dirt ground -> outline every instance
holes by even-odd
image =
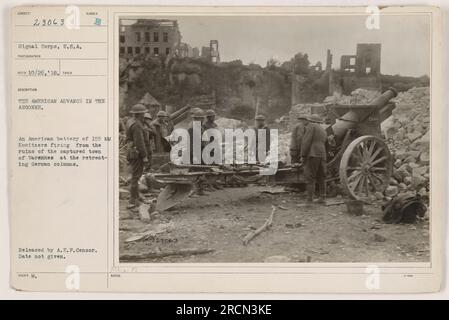
[[[345,204],[335,204],[345,201],[341,198],[329,198],[327,206],[319,205],[305,206],[305,194],[293,192],[273,194],[262,192],[267,190],[278,191],[283,187],[252,186],[244,188],[230,188],[214,191],[204,196],[193,196],[168,211],[151,216],[150,222],[139,221],[137,213],[135,218],[129,217],[126,200],[120,201],[120,256],[141,254],[151,252],[159,253],[174,252],[187,249],[210,249],[214,251],[204,254],[170,256],[138,260],[141,262],[278,262],[429,262],[429,223],[427,217],[414,224],[384,224],[381,220],[382,214],[380,204],[365,205],[364,214],[356,216],[348,213]],[[270,215],[272,206],[276,207],[272,227],[258,235],[245,247],[242,240],[247,234],[261,226]],[[154,230],[151,236],[132,241],[132,237]],[[146,197],[151,200],[157,195],[151,194]]]

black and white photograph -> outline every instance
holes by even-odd
[[[430,171],[431,20],[428,14],[378,14],[374,9],[371,14],[237,15],[121,16],[117,27],[115,52],[119,65],[119,108],[116,126],[119,137],[118,164],[119,217],[116,223],[120,263],[378,263],[430,262]]]

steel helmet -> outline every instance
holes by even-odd
[[[166,117],[167,115],[165,111],[162,110],[157,113],[157,117]]]
[[[194,110],[194,112],[192,112],[192,117],[196,119],[201,118],[205,117],[204,116],[204,112],[200,109],[198,107],[198,110]]]
[[[216,116],[216,112],[212,109],[210,109],[206,111],[205,115],[208,116]]]
[[[132,107],[130,111],[131,114],[144,113],[146,113],[148,111],[146,107],[142,104],[138,103],[133,106]]]
[[[316,114],[312,114],[307,116],[307,120],[309,120],[311,122],[318,123],[322,123],[322,119]]]

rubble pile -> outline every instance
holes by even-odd
[[[351,92],[351,96],[347,96],[337,93],[331,96],[326,97],[323,103],[326,104],[368,104],[372,100],[381,94],[377,91],[363,89],[359,88]]]
[[[218,129],[224,132],[224,129],[235,129],[240,128],[244,129],[244,123],[241,121],[236,119],[221,117],[220,117],[215,120]]]
[[[393,115],[383,123],[382,130],[385,134],[386,140],[394,160],[393,176],[390,182],[390,185],[385,192],[385,197],[390,198],[399,194],[415,193],[416,192],[424,196],[428,196],[429,186],[429,165],[430,159],[429,155],[430,141],[430,112],[429,108],[430,94],[428,87],[411,88],[406,92],[402,92],[393,100],[396,104],[396,108],[393,112]]]
[[[198,107],[204,110],[211,109],[216,109],[216,99],[215,94],[211,94],[209,95],[201,95],[192,97],[188,100],[187,105],[192,105],[190,106]]]
[[[298,122],[298,116],[306,114],[311,114],[312,112],[312,108],[315,107],[321,107],[324,105],[321,103],[307,103],[303,104],[299,104],[292,106],[290,111],[288,115],[288,122],[289,120],[288,126],[288,130],[291,131]]]

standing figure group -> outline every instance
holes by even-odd
[[[300,115],[298,118],[300,122],[293,129],[291,137],[290,152],[293,165],[303,164],[304,168],[304,173],[307,184],[307,202],[312,203],[314,199],[316,185],[319,189],[319,195],[318,203],[325,203],[326,197],[326,148],[327,134],[321,125],[322,121],[318,115],[314,114],[310,115]]]

